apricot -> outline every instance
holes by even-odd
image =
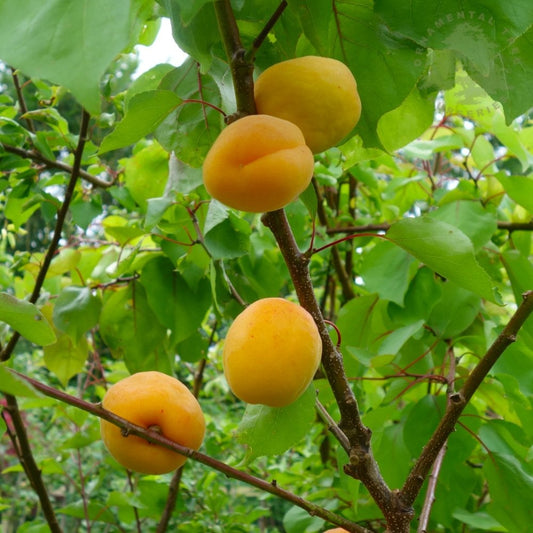
[[[284,61],[273,65],[261,73],[255,82],[254,93],[257,112],[278,117],[294,123],[301,129],[308,145],[314,153],[319,153],[337,144],[350,133],[359,120],[361,113],[361,103],[355,78],[347,66],[340,61],[330,58],[314,56],[305,56]]]
[[[346,529],[339,527],[338,528],[334,528],[324,531],[324,533],[349,533]]]
[[[157,371],[148,371],[134,374],[114,384],[107,390],[102,402],[103,407],[137,425],[155,430],[167,438],[181,445],[197,450],[202,443],[205,431],[205,420],[198,401],[185,385],[175,378]],[[143,438],[133,435],[125,436],[120,428],[110,422],[101,419],[100,425],[103,442],[110,453],[120,464],[131,470],[146,474],[161,474],[173,471],[185,463],[186,457],[164,447],[150,443]]]
[[[311,315],[303,307],[282,298],[264,298],[253,303],[238,315],[228,330],[223,349],[223,363],[225,376],[231,390],[240,399],[251,404],[261,404],[273,407],[282,407],[290,404],[300,397],[312,380],[321,360],[322,344],[318,329]]]
[[[248,212],[263,212],[276,210],[285,207],[307,188],[313,175],[314,159],[299,128],[290,122],[274,117],[263,115],[250,115],[232,123],[223,130],[210,149],[203,163],[203,180],[206,188],[211,196],[229,207]]]

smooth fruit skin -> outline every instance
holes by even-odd
[[[205,421],[200,405],[188,388],[177,379],[157,371],[148,371],[134,374],[116,383],[107,390],[102,402],[103,407],[137,425],[147,428],[157,426],[163,436],[177,443],[196,450],[202,443],[205,431]],[[186,457],[170,450],[150,443],[144,439],[134,435],[123,436],[119,427],[101,418],[101,435],[104,443],[111,455],[122,465],[131,470],[146,474],[161,474],[173,471],[185,462]]]
[[[273,407],[282,407],[291,404],[304,392],[312,380],[321,360],[322,342],[316,325],[311,315],[304,309],[298,305],[282,298],[264,298],[253,303],[238,315],[228,330],[223,351],[223,363],[225,376],[232,392],[240,399],[250,404],[261,404]]]
[[[312,178],[314,167],[313,155],[305,143],[304,136],[297,126],[279,118],[263,115],[251,115],[233,122],[223,130],[210,149],[204,161],[203,170],[204,185],[211,196],[229,207],[248,212],[266,212],[283,208],[307,188]]]
[[[361,103],[357,88],[356,80],[346,65],[335,59],[316,56],[305,56],[278,63],[266,69],[256,80],[254,89],[255,101],[258,113],[276,116],[294,123],[301,129],[308,145],[314,153],[319,153],[337,144],[352,131],[359,120],[361,113]]]
[[[339,527],[337,528],[329,529],[323,532],[326,533],[349,533],[346,529]]]

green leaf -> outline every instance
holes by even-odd
[[[4,364],[0,364],[0,391],[4,393],[19,397],[37,397],[38,394],[29,383],[12,373]]]
[[[145,289],[141,284],[137,283],[115,290],[104,302],[100,319],[100,332],[103,340],[110,349],[113,355],[118,358],[123,358],[128,369],[131,373],[147,370],[157,370],[167,373],[171,373],[171,366],[164,342],[166,338],[166,328],[158,321],[157,317],[149,305]]]
[[[206,246],[214,259],[233,259],[244,255],[249,251],[251,229],[249,223],[245,220],[239,217],[234,213],[230,211],[227,218],[205,233],[204,237]]]
[[[66,386],[71,378],[83,370],[89,354],[89,349],[87,339],[83,337],[76,339],[68,335],[59,333],[55,343],[44,347],[44,361],[47,368],[56,375],[63,386]]]
[[[164,257],[157,257],[148,261],[141,272],[141,283],[146,290],[147,300],[161,324],[172,331],[172,339],[175,343],[179,343],[190,337],[201,325],[211,304],[211,291],[210,284],[206,277],[202,277],[195,288],[191,288],[181,273],[177,271],[169,260]]]
[[[147,208],[147,200],[151,198],[158,198],[163,195],[168,180],[169,172],[169,155],[156,141],[137,152],[133,157],[121,161],[124,165],[124,179],[127,188],[136,202],[143,210]]]
[[[503,173],[498,173],[496,176],[505,189],[507,195],[520,205],[527,209],[533,217],[533,175],[523,176],[508,176]]]
[[[53,320],[56,327],[71,336],[74,340],[78,340],[82,334],[91,329],[97,324],[102,305],[101,300],[99,296],[86,287],[68,286],[58,295],[53,312]]]
[[[21,335],[33,343],[44,346],[55,342],[56,336],[53,329],[42,313],[34,304],[17,298],[7,293],[0,293],[0,320],[8,324]]]
[[[446,278],[490,301],[495,302],[496,297],[493,291],[493,283],[484,269],[480,266],[475,257],[472,242],[462,231],[446,223],[425,216],[418,218],[407,218],[393,224],[387,233],[387,238],[410,253],[437,273]]]
[[[409,276],[410,266],[413,260],[408,253],[392,243],[385,241],[380,241],[368,253],[364,255],[360,270],[360,274],[364,281],[365,285],[369,292],[375,292],[379,294],[381,298],[403,305],[404,298],[409,282]]]
[[[491,453],[490,458],[487,459],[483,468],[488,482],[491,500],[487,508],[488,512],[510,531],[522,531],[525,524],[530,523],[531,507],[531,494],[533,494],[533,476],[525,468],[517,457],[496,453]],[[524,497],[517,497],[517,495],[524,495]]]
[[[285,407],[279,408],[274,408],[262,405],[248,405],[237,431],[237,439],[248,447],[245,462],[247,463],[260,456],[271,455],[280,455],[303,438],[309,431],[315,418],[315,388],[311,385],[298,400]]]
[[[396,150],[403,147],[426,131],[432,124],[434,118],[435,100],[435,92],[423,96],[416,86],[402,103],[395,109],[384,114],[378,121],[378,133],[382,143],[385,148],[390,151]]]
[[[220,35],[215,29],[217,25],[213,2],[205,0],[192,2],[181,0],[161,0],[163,5],[171,20],[174,39],[182,50],[202,64],[203,70],[207,71],[213,59],[212,48],[220,44]],[[205,31],[209,28],[213,31]]]
[[[497,229],[497,219],[496,214],[483,208],[480,203],[469,201],[459,201],[447,203],[428,215],[437,220],[443,221],[456,227],[464,233],[472,242],[476,251],[488,242]]]
[[[476,530],[487,530],[492,533],[501,532],[506,532],[509,530],[504,527],[490,515],[484,512],[470,512],[464,509],[457,509],[453,511],[453,517],[462,523],[467,525]]]
[[[378,356],[382,358],[381,360],[385,360],[385,356],[395,356],[406,342],[421,329],[424,323],[424,320],[421,320],[395,330],[385,337],[378,350]],[[372,365],[377,367],[375,357]]]
[[[155,130],[170,113],[180,105],[182,101],[174,92],[166,90],[151,90],[146,92],[138,93],[132,97],[123,120],[118,123],[114,131],[104,138],[99,151],[100,154],[130,145],[136,142]]]
[[[376,9],[391,29],[415,41],[422,48],[451,51],[460,59],[472,77],[495,99],[504,105],[508,118],[514,118],[531,107],[532,103],[528,77],[532,65],[531,25],[533,21],[533,13],[529,0],[518,0],[512,3],[470,0],[442,0],[428,9],[424,0],[400,4],[393,0],[379,0],[376,4]],[[494,110],[479,101],[477,105],[478,117],[490,118]]]
[[[533,28],[531,27],[516,39],[516,32],[512,37],[508,32],[507,37],[507,46],[493,59],[489,76],[482,72],[469,68],[469,72],[472,78],[478,83],[497,101],[502,102],[507,119],[512,119],[527,112],[533,104],[530,88],[531,79],[529,74],[533,68]],[[515,12],[519,17],[524,10],[528,10],[522,20],[522,24],[533,25],[533,19],[531,6],[526,0],[522,0]],[[500,26],[507,31],[507,25]]]
[[[441,297],[435,304],[427,321],[428,324],[440,338],[453,338],[459,335],[469,327],[475,319],[479,311],[481,303],[479,296],[467,290],[448,280],[449,281],[441,282],[442,290]]]
[[[86,109],[94,115],[100,112],[99,82],[109,64],[128,43],[130,36],[130,0],[118,0],[111,2],[104,0],[51,0],[44,2],[40,0],[23,0],[16,2],[0,2],[0,56],[4,62],[22,70],[29,77],[46,79],[68,88]]]

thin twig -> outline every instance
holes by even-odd
[[[81,164],[85,143],[87,139],[87,134],[90,117],[87,112],[83,109],[78,144],[74,156],[74,163],[71,171],[71,175],[65,191],[64,199],[56,217],[56,224],[50,245],[46,253],[38,273],[32,293],[29,299],[30,303],[36,303],[39,297],[42,286],[53,258],[56,252],[62,234],[63,228],[73,195],[76,183],[80,175]],[[5,361],[9,359],[17,343],[20,336],[18,332],[14,332],[7,345],[0,355],[0,361]]]
[[[31,485],[38,497],[46,521],[52,533],[61,533],[62,531],[60,527],[47,491],[41,476],[41,471],[33,456],[30,444],[25,427],[16,398],[10,394],[5,394],[7,405],[5,408],[9,412],[14,429],[15,435],[11,438],[16,438],[14,445],[18,458]]]
[[[45,518],[52,532],[57,533],[61,531],[58,523],[39,469],[33,456],[27,433],[21,417],[16,397],[6,394],[6,398],[14,424],[19,445],[19,459],[32,486],[39,498]],[[59,242],[70,203],[78,177],[89,124],[89,114],[83,110],[78,144],[74,156],[74,162],[70,179],[66,189],[63,203],[57,214],[56,224],[51,243],[48,249],[36,279],[33,291],[29,299],[31,303],[36,303],[39,297],[42,286]],[[4,361],[9,359],[20,337],[19,333],[15,332],[1,354],[0,360]]]
[[[186,465],[182,465],[174,474],[170,483],[166,504],[157,527],[156,533],[163,533],[167,530],[170,519],[174,510],[179,493],[182,476]],[[198,399],[202,385],[205,367],[207,362],[207,358],[202,358],[198,364],[197,370],[194,376],[194,380],[192,394]],[[215,321],[208,344],[208,348],[212,345],[217,327],[217,322]]]
[[[346,436],[338,426],[325,407],[319,400],[320,399],[316,398],[315,405],[319,414],[322,419],[327,425],[327,429],[334,435],[349,456],[350,450],[350,444]]]
[[[250,61],[254,61],[257,52],[260,47],[270,32],[281,16],[288,4],[286,0],[283,0],[279,5],[271,17],[267,22],[264,27],[253,42],[250,50],[248,53],[248,57]]]
[[[423,505],[420,513],[419,522],[417,533],[427,533],[427,529],[432,508],[435,501],[435,494],[442,465],[447,449],[447,440],[439,452],[436,459],[429,476],[427,489]],[[449,399],[455,391],[454,389],[456,368],[456,363],[454,351],[452,342],[448,342],[448,347],[446,353],[449,363],[448,375],[446,379],[447,385],[447,391],[448,403]]]
[[[390,229],[391,223],[382,223],[378,224],[372,224],[357,226],[346,226],[326,229],[326,233],[330,235],[339,234],[351,234],[364,232],[381,231],[385,232]],[[525,222],[498,221],[497,224],[498,229],[510,231],[533,231],[533,220]]]
[[[11,68],[12,73],[12,77],[18,100],[20,108],[21,114],[24,115],[28,112],[28,109],[22,92],[22,88],[20,82],[16,69]],[[36,132],[34,124],[31,118],[26,117],[25,120],[27,124],[29,132],[35,133]]]
[[[27,150],[13,146],[1,142],[0,145],[5,151],[43,164],[49,168],[53,168],[72,174],[73,169],[74,168],[60,161],[48,159],[36,150]],[[82,169],[80,169],[78,175],[93,185],[102,188],[107,188],[114,184],[115,180],[114,179],[109,181],[102,180]]]
[[[533,311],[533,289],[523,294],[523,301],[500,334],[495,340],[486,353],[470,373],[460,391],[450,395],[446,411],[438,426],[429,440],[408,476],[399,494],[400,499],[407,505],[412,505],[418,495],[425,480],[441,449],[452,432],[462,412],[489,372],[497,361],[505,351],[507,347],[515,341],[519,330]]]

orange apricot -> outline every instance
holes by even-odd
[[[202,443],[205,431],[205,420],[198,401],[185,385],[175,378],[157,371],[147,371],[134,374],[112,385],[107,391],[101,404],[104,408],[139,426],[152,429],[178,444],[197,450]],[[185,462],[186,457],[169,449],[153,444],[142,438],[134,435],[125,436],[119,427],[101,418],[100,424],[102,439],[109,452],[123,466],[134,471],[147,474],[161,474],[173,471]]]
[[[290,404],[300,397],[312,381],[321,360],[322,344],[318,329],[311,315],[297,304],[281,298],[264,298],[253,303],[238,315],[228,330],[223,349],[223,363],[225,376],[231,390],[239,399],[252,404],[262,404],[273,407],[282,407]]]
[[[308,145],[314,153],[319,153],[337,144],[350,133],[359,120],[361,113],[361,104],[356,81],[352,73],[345,64],[335,59],[316,56],[305,56],[277,63],[268,68],[260,74],[255,83],[254,90],[255,101],[258,113],[275,116],[293,122],[301,129]]]
[[[225,128],[214,142],[205,159],[203,167],[203,180],[206,188],[211,196],[229,207],[248,212],[266,212],[283,208],[307,188],[313,175],[314,163],[313,155],[305,143],[304,136],[296,125],[281,119],[265,115],[250,115],[234,122]]]

